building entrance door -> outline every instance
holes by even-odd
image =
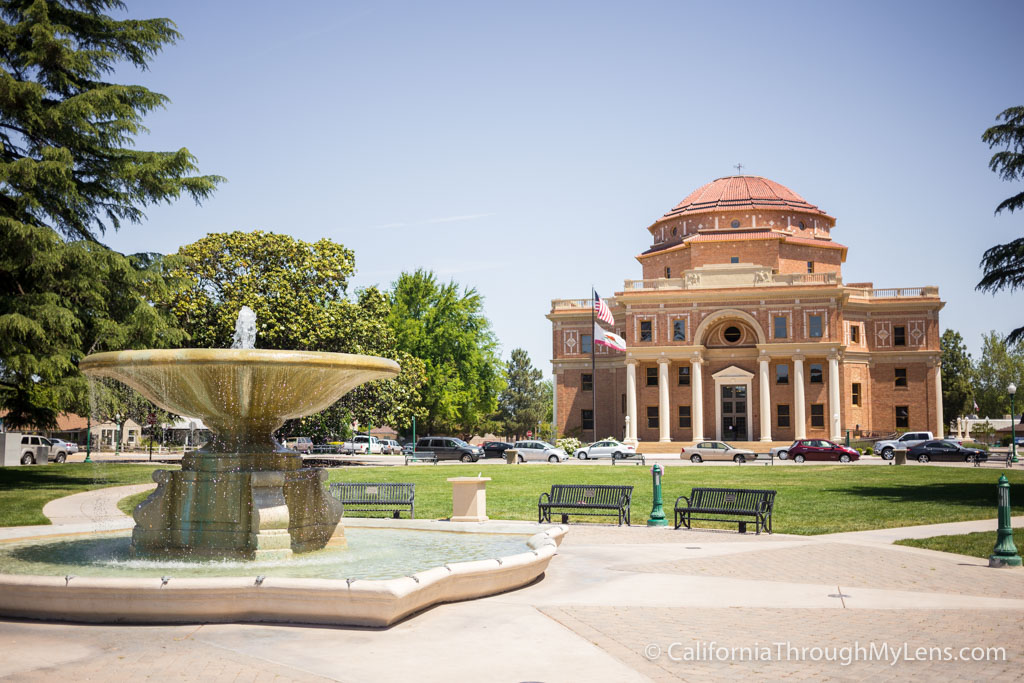
[[[722,423],[721,428],[722,440],[727,441],[739,440],[744,442],[747,438],[747,387],[743,385],[722,385],[721,390],[721,415]]]

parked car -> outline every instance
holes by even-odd
[[[795,442],[789,449],[789,455],[797,464],[802,463],[806,460],[831,461],[837,461],[845,463],[858,460],[860,456],[856,450],[824,439],[803,439]]]
[[[694,463],[699,463],[705,460],[716,460],[733,461],[740,465],[748,460],[756,460],[756,454],[753,450],[736,448],[724,442],[718,441],[703,441],[691,447],[684,447],[681,451],[680,458],[689,460]]]
[[[60,439],[50,438],[51,444],[68,454],[79,453],[79,448],[78,444]]]
[[[499,441],[485,441],[482,445],[484,452],[484,457],[503,457],[506,450],[513,447],[511,443]]]
[[[67,450],[59,444],[54,444],[49,438],[38,435],[22,435],[20,441],[20,456],[19,460],[22,465],[35,464],[45,464],[50,461],[58,463],[65,463],[67,456]]]
[[[774,447],[770,449],[770,453],[772,457],[776,457],[782,460],[788,459],[788,455],[791,448],[796,445],[796,441],[791,445],[779,447]]]
[[[380,452],[383,454],[400,454],[402,451],[402,447],[397,441],[388,439],[379,440]]]
[[[568,456],[564,449],[556,447],[547,442],[541,441],[530,440],[528,441],[516,441],[513,447],[517,452],[517,458],[519,462],[534,461],[548,461],[554,463],[559,463],[568,459]]]
[[[340,452],[344,454],[378,454],[383,453],[380,440],[377,437],[364,434],[356,434],[350,439],[342,443],[340,447]]]
[[[908,451],[908,459],[915,459],[922,463],[926,463],[930,461],[961,462],[973,463],[986,461],[988,456],[984,450],[965,447],[948,440],[930,440],[911,447]]]
[[[627,458],[636,455],[636,450],[634,446],[621,443],[613,439],[609,439],[590,444],[576,450],[575,457],[582,459],[592,459],[609,458],[616,459]]]
[[[402,446],[401,451],[402,455],[411,455],[415,452],[416,442],[408,442]]]
[[[881,440],[875,443],[874,447],[874,451],[884,459],[891,460],[894,456],[894,450],[898,448],[904,448],[908,449],[926,441],[936,439],[931,431],[919,431],[917,432],[908,432],[893,440]]]
[[[310,437],[303,437],[289,437],[284,440],[284,444],[285,448],[303,453],[308,453],[312,452],[313,444]]]
[[[418,440],[414,452],[429,452],[436,456],[437,460],[460,460],[464,462],[475,462],[484,455],[483,449],[477,446],[473,446],[456,437],[423,437]]]

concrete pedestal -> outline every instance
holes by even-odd
[[[894,449],[894,461],[896,465],[907,465],[907,449],[905,448]]]
[[[486,514],[486,482],[492,480],[487,477],[456,477],[447,479],[452,485],[453,512],[451,518],[452,522],[480,522],[489,520]]]

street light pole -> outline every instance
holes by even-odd
[[[1009,383],[1008,390],[1010,396],[1011,406],[1011,455],[1008,455],[1007,460],[1007,467],[1012,467],[1012,463],[1018,462],[1018,458],[1016,450],[1015,427],[1015,419],[1014,398],[1017,386],[1013,383]]]

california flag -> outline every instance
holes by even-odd
[[[601,344],[616,350],[622,351],[626,351],[626,344],[623,338],[611,332],[605,330],[595,323],[594,326],[594,343]]]

